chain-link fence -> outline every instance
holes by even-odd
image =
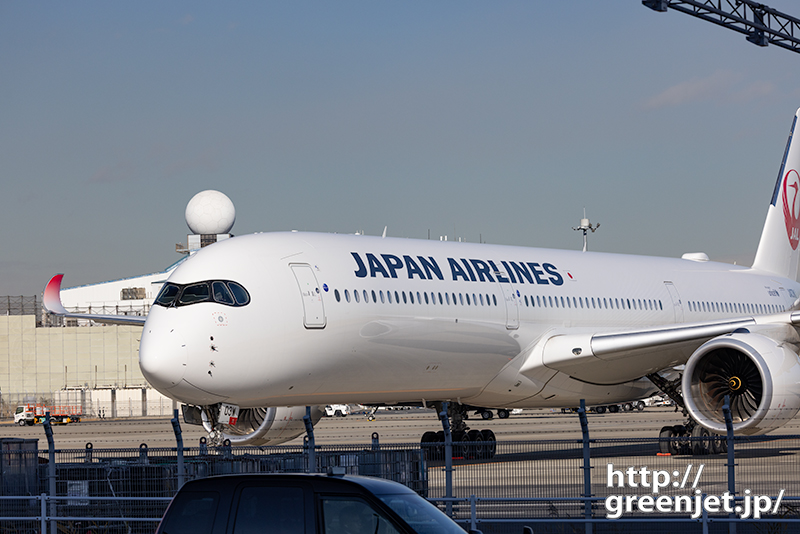
[[[37,450],[38,440],[2,440],[0,449],[0,533],[37,530],[43,521],[60,532],[151,532],[170,499],[185,480],[223,474],[324,472],[334,466],[349,474],[374,476],[401,482],[448,511],[460,524],[479,528],[486,533],[519,533],[523,525],[535,526],[535,532],[621,532],[646,530],[650,532],[728,532],[730,516],[716,511],[695,513],[694,499],[725,495],[729,491],[734,503],[743,506],[748,495],[768,497],[770,506],[757,521],[736,523],[737,532],[800,532],[800,436],[738,437],[727,442],[731,452],[691,455],[695,438],[686,438],[683,448],[674,454],[665,454],[662,439],[590,439],[587,432],[584,439],[485,443],[462,442],[453,444],[449,461],[443,444],[382,444],[375,435],[372,443],[355,445],[244,447],[219,447],[107,449]],[[634,498],[628,511],[622,509],[624,495],[652,500],[648,508],[639,508]],[[678,514],[674,508],[661,513],[653,507],[658,498],[685,507]],[[618,509],[620,518],[607,520]]]

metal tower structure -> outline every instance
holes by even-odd
[[[748,0],[642,0],[642,4],[656,11],[665,12],[670,8],[744,34],[749,42],[763,47],[772,44],[800,54],[800,19],[778,11],[763,4]]]
[[[586,211],[584,207],[584,215],[580,223],[580,227],[573,227],[573,230],[578,231],[582,231],[583,237],[583,247],[582,251],[585,252],[588,250],[588,241],[587,236],[589,229],[593,233],[598,229],[600,225],[599,223],[593,226],[591,225],[589,220],[586,216]]]

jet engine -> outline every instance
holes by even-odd
[[[794,417],[800,409],[800,360],[793,346],[760,334],[746,333],[734,333],[715,338],[705,343],[694,352],[687,362],[682,380],[682,390],[686,408],[691,416],[700,424],[713,432],[725,435],[726,429],[723,411],[724,397],[729,395],[734,432],[752,435],[765,433],[784,424]]]
[[[219,432],[221,440],[229,439],[232,445],[275,445],[289,441],[305,433],[305,426],[303,418],[306,414],[306,408],[302,406],[287,407],[241,408],[235,425],[217,425],[216,430],[207,410],[201,410],[202,425],[210,433]],[[311,422],[315,425],[321,418],[324,412],[317,406],[311,408]]]

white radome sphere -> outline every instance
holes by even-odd
[[[231,200],[224,194],[215,190],[206,190],[195,195],[188,204],[185,211],[186,223],[193,234],[228,234],[234,225],[235,219],[235,209]]]

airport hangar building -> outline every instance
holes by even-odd
[[[16,406],[27,403],[79,407],[85,417],[132,417],[172,415],[175,403],[148,385],[139,368],[138,353],[142,327],[129,325],[104,325],[87,320],[66,319],[49,315],[43,311],[42,296],[0,296],[0,418],[12,417]],[[187,245],[176,245],[176,250],[184,257],[163,271],[136,277],[64,289],[61,293],[62,303],[67,310],[89,313],[145,316],[164,282],[179,264],[202,247],[230,237],[236,211],[228,197],[218,191],[203,191],[191,199],[186,209],[186,220],[193,234],[187,235]]]

